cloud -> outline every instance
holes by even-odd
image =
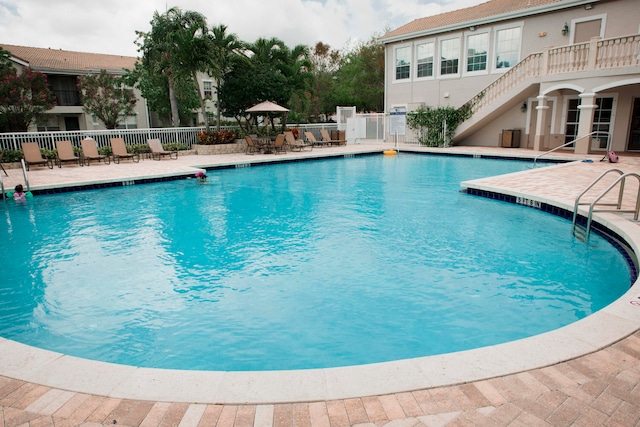
[[[0,43],[57,49],[133,56],[137,56],[136,31],[149,31],[151,20],[155,11],[162,13],[173,6],[202,13],[210,26],[224,24],[243,41],[252,42],[261,37],[268,38],[277,37],[291,47],[300,44],[312,46],[320,40],[335,49],[341,49],[354,42],[368,40],[375,35],[381,35],[385,29],[393,29],[414,19],[477,4],[483,0],[271,0],[267,1],[247,0],[220,1],[202,0],[176,0],[172,3],[156,0],[135,1],[129,0],[56,0],[0,0]]]

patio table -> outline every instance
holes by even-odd
[[[271,138],[267,137],[261,137],[263,138],[258,138],[256,139],[256,143],[261,150],[262,150],[264,154],[269,154],[273,152],[273,148],[274,142]]]

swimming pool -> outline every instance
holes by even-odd
[[[397,158],[369,157],[211,172],[207,186],[188,181],[40,197],[28,206],[7,205],[6,247],[2,251],[11,286],[2,288],[3,325],[0,336],[82,357],[145,366],[231,370],[289,369],[347,365],[436,354],[507,341],[557,328],[594,312],[628,290],[631,276],[621,254],[596,237],[588,246],[570,239],[570,225],[564,220],[526,208],[459,194],[459,181],[524,168],[524,163],[402,155]],[[206,345],[202,351],[188,350],[187,363],[179,350],[194,342]],[[439,309],[429,304],[438,296],[443,304]],[[123,337],[130,341],[113,345],[114,339]],[[190,312],[196,319],[186,320],[183,315]],[[496,329],[507,333],[496,338]]]

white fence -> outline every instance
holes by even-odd
[[[120,137],[124,139],[126,144],[132,145],[145,144],[148,139],[159,139],[163,144],[172,143],[181,143],[190,147],[197,142],[197,134],[206,129],[203,127],[186,127],[182,128],[160,128],[138,129],[94,130],[39,132],[15,133],[0,133],[0,149],[10,149],[15,150],[20,149],[23,142],[37,142],[41,148],[52,150],[55,146],[55,141],[70,140],[74,146],[80,146],[80,141],[88,137],[94,139],[99,147],[105,147],[110,146],[110,138]],[[297,127],[304,131],[311,131],[319,135],[319,129],[336,130],[338,125],[334,123],[323,123],[321,124],[289,124],[288,127]],[[238,131],[238,127],[223,127],[221,129]]]

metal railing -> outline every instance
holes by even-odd
[[[578,210],[580,205],[589,205],[586,225],[584,229],[584,239],[588,240],[590,233],[592,222],[593,213],[600,212],[634,213],[634,221],[637,221],[640,213],[640,175],[632,172],[628,173],[623,173],[623,171],[617,168],[613,168],[604,172],[585,189],[575,200],[573,217],[572,232],[576,237]],[[638,192],[636,196],[635,209],[622,209],[622,205],[626,180],[629,176],[638,179]],[[609,173],[618,173],[620,176],[597,196],[592,202],[580,202],[581,198],[592,188]],[[619,186],[618,197],[616,203],[602,203],[601,201],[609,192],[617,187]],[[595,205],[604,206],[614,206],[614,209],[595,209]]]
[[[21,159],[21,166],[24,180],[27,191],[30,191],[30,186],[29,182],[27,169],[26,164],[24,159]]]
[[[609,151],[611,142],[610,133],[602,131],[595,131],[585,135],[581,136],[573,140],[554,148],[547,151],[538,155],[534,159],[532,168],[535,168],[537,165],[537,161],[542,157],[556,151],[560,149],[574,144],[578,141],[582,139],[587,137],[591,137],[595,135],[601,135],[603,134],[607,136],[607,151]]]

